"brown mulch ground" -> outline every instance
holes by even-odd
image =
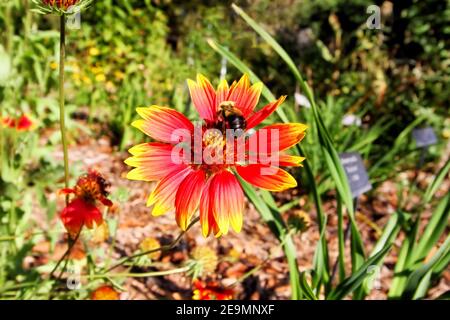
[[[247,202],[243,230],[238,234],[232,232],[218,239],[211,237],[206,239],[202,236],[198,224],[192,228],[174,250],[161,256],[157,268],[163,270],[181,266],[188,259],[193,248],[200,246],[207,246],[215,249],[220,259],[219,265],[210,278],[221,282],[224,286],[232,284],[248,271],[261,264],[268,258],[261,269],[236,286],[237,299],[289,299],[290,291],[288,267],[278,242],[252,205]],[[97,168],[111,184],[111,194],[120,188],[126,188],[129,196],[128,201],[118,204],[113,213],[118,218],[119,222],[115,245],[115,258],[132,254],[139,246],[142,240],[148,237],[158,238],[162,244],[171,242],[180,233],[173,216],[151,217],[150,209],[145,206],[146,200],[153,187],[151,183],[125,180],[127,168],[123,161],[129,154],[114,152],[107,137],[95,140],[87,137],[70,148],[71,163],[85,168]],[[366,251],[370,251],[379,236],[379,232],[395,209],[398,200],[396,184],[387,180],[372,192],[371,199],[364,195],[361,199],[357,217],[362,237],[366,243]],[[182,273],[163,277],[139,278],[128,278],[124,286],[126,290],[122,297],[128,299],[173,299],[190,298],[192,294],[191,279]],[[310,228],[302,234],[295,236],[300,271],[311,269],[314,252],[319,236],[314,209],[308,211],[312,222]],[[396,246],[386,258],[380,273],[380,288],[372,290],[367,299],[385,299],[392,278],[398,247],[401,243],[397,238]],[[333,199],[324,202],[324,209],[328,216],[328,229],[327,238],[330,251],[330,261],[335,262],[337,255],[337,227],[336,204]],[[447,270],[441,280],[430,291],[430,298],[436,297],[450,289],[450,271]],[[424,184],[431,179],[434,168],[429,168],[420,174],[419,179]],[[437,194],[441,196],[449,190],[450,183],[447,179]],[[411,179],[415,173],[406,171],[398,178]],[[291,194],[281,194],[276,197],[283,200],[292,198]],[[62,161],[62,153],[57,153],[54,158]],[[52,259],[63,254],[63,247]],[[432,213],[428,208],[424,215],[428,216]],[[412,198],[411,206],[419,199]],[[302,197],[299,201],[302,205],[306,199]],[[103,243],[106,249],[111,244]],[[346,261],[348,271],[350,261]],[[288,212],[282,214],[287,217]]]

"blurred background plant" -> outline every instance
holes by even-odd
[[[272,120],[307,123],[310,129],[299,151],[307,156],[306,170],[294,171],[301,185],[286,196],[246,189],[247,194],[265,221],[278,220],[276,234],[287,255],[296,253],[290,238],[296,236],[283,221],[284,215],[300,209],[311,214],[320,231],[313,269],[299,275],[294,255],[289,260],[293,295],[297,298],[342,298],[353,292],[357,299],[368,293],[367,262],[380,266],[389,249],[399,254],[389,298],[423,298],[448,265],[448,224],[449,198],[435,191],[448,185],[450,122],[448,110],[450,74],[450,7],[448,1],[323,0],[235,1],[240,8],[231,6],[233,1],[129,0],[96,0],[89,10],[82,12],[80,29],[67,29],[66,85],[69,141],[72,148],[106,136],[113,154],[144,138],[129,126],[135,116],[134,108],[151,104],[172,106],[194,120],[197,115],[190,101],[185,79],[201,72],[218,83],[219,78],[236,79],[245,71],[265,82],[264,99],[288,93],[288,100]],[[52,261],[33,272],[22,269],[29,251],[44,239],[49,240],[53,251],[63,230],[55,220],[57,200],[54,194],[63,185],[63,171],[59,161],[53,160],[61,154],[58,126],[58,93],[55,89],[58,79],[58,17],[33,14],[31,0],[0,1],[0,26],[2,30],[0,50],[0,169],[0,297],[30,297],[39,294],[28,289],[38,281],[43,282],[38,293],[50,298],[54,280],[43,280],[40,272],[50,272]],[[357,227],[363,223],[378,224],[372,217],[364,217],[354,208],[335,156],[343,151],[357,151],[363,156],[373,188],[364,201],[368,207],[379,198],[378,188],[389,182],[395,183],[398,199],[390,219],[379,227],[376,240],[361,239]],[[431,124],[438,137],[438,144],[430,147],[419,170],[431,176],[424,183],[413,177],[421,152],[411,138],[412,129]],[[333,264],[327,243],[327,223],[339,215],[339,276],[332,279]],[[94,250],[83,263],[93,274],[106,271],[112,254]],[[353,218],[352,241],[352,274],[343,264],[344,224]],[[366,8],[374,3],[381,8],[381,29],[368,29]],[[26,114],[35,125],[31,130],[22,131],[6,126],[3,119],[17,119]],[[134,263],[141,268],[153,268],[161,257],[140,256]],[[88,291],[62,293],[61,298],[87,298]],[[115,239],[117,219],[108,222],[108,239]],[[124,203],[129,199],[125,189],[112,195]],[[91,281],[87,290],[97,288],[105,278],[99,277]],[[44,209],[45,217],[33,217],[35,204]],[[78,177],[82,171],[80,164],[71,167],[71,177]],[[109,262],[99,267],[94,262],[100,255]],[[114,280],[115,289],[120,289],[126,276]],[[334,200],[332,210],[323,204]],[[194,258],[185,268],[198,264]]]

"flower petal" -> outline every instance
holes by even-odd
[[[217,108],[223,101],[227,101],[228,100],[229,92],[229,87],[227,82],[224,78],[220,83],[217,89],[216,98],[216,104]]]
[[[248,75],[244,74],[236,85],[233,85],[230,90],[230,93],[228,99],[230,101],[234,101],[238,109],[242,112],[244,117],[247,118],[251,113],[257,105],[262,91],[263,85],[261,82],[257,83],[250,87],[250,81]]]
[[[213,210],[211,193],[210,188],[212,179],[208,179],[205,186],[201,199],[200,204],[200,222],[202,230],[202,233],[205,238],[212,232],[214,233],[215,237],[220,237],[222,234],[215,220]]]
[[[160,141],[168,143],[174,143],[174,144],[190,139],[191,133],[193,132],[194,128],[193,124],[181,113],[171,108],[155,106],[151,106],[149,107],[137,108],[136,111],[143,119],[137,120],[132,123],[132,125],[154,139]]]
[[[210,189],[210,206],[211,204],[215,220],[222,234],[227,234],[230,222],[233,229],[238,233],[242,227],[242,217],[244,205],[244,195],[241,187],[235,176],[230,172],[226,170],[218,173],[212,178]]]
[[[297,182],[290,174],[283,170],[279,168],[267,165],[261,164],[252,164],[245,166],[235,166],[238,173],[244,180],[253,185],[267,190],[274,191],[282,191],[287,189],[292,188],[297,186]]]
[[[192,101],[198,112],[201,118],[208,121],[214,121],[217,112],[216,97],[216,93],[213,87],[209,81],[204,75],[198,74],[197,77],[197,82],[189,79],[188,78],[187,82],[191,97]]]
[[[173,146],[169,144],[155,142],[151,143],[145,143],[137,145],[130,149],[129,151],[133,156],[123,161],[128,165],[136,168],[132,170],[127,174],[127,178],[131,180],[153,181],[162,179],[175,169],[181,170],[186,167],[186,163],[175,163],[172,157]]]
[[[260,129],[254,134],[250,136],[247,142],[247,149],[249,153],[262,154],[270,154],[288,149],[301,141],[305,135],[306,125],[298,123],[287,123],[283,124],[278,124],[270,125]]]
[[[290,166],[294,167],[303,166],[301,163],[306,159],[305,157],[297,156],[286,154],[279,154],[279,165],[282,166]]]
[[[257,112],[250,116],[247,120],[247,124],[246,129],[250,129],[256,126],[266,119],[269,116],[285,101],[286,97],[287,96],[282,96],[277,100],[275,101],[270,103],[262,108]]]
[[[103,221],[102,215],[100,211],[96,206],[89,203],[79,198],[75,198],[65,207],[61,213],[60,218],[69,234],[73,239],[80,231],[84,224],[89,228],[93,228],[94,224],[100,225]]]
[[[189,173],[179,186],[176,195],[175,199],[176,219],[178,224],[184,232],[187,228],[191,219],[198,207],[203,190],[205,186],[206,179],[206,175],[203,170],[200,170]]]
[[[147,202],[147,206],[153,205],[152,215],[157,216],[161,215],[173,210],[175,207],[175,200],[176,194],[180,184],[185,178],[192,170],[189,166],[181,170],[176,170],[169,173],[166,177],[159,181],[157,185],[149,197]]]

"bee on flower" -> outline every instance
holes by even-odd
[[[107,190],[109,184],[98,172],[91,170],[87,173],[79,178],[75,187],[62,189],[59,193],[67,195],[73,195],[73,198],[63,210],[60,215],[61,220],[70,236],[74,239],[80,233],[83,226],[92,229],[95,225],[100,226],[103,222],[102,214],[98,207],[99,203],[107,207],[111,207],[113,203],[107,198],[109,194]]]
[[[177,223],[182,230],[186,230],[195,213],[199,208],[202,233],[206,237],[212,233],[216,236],[227,234],[231,226],[238,233],[243,226],[244,194],[241,185],[242,180],[257,187],[272,191],[281,191],[298,186],[296,180],[279,166],[300,166],[304,158],[286,153],[287,150],[302,140],[305,135],[306,125],[297,123],[272,124],[257,130],[253,129],[274,112],[286,100],[284,95],[255,112],[263,86],[261,82],[251,85],[247,75],[230,85],[223,79],[216,91],[206,77],[198,74],[197,81],[187,80],[193,103],[202,119],[202,123],[194,124],[181,113],[168,107],[152,106],[144,108],[137,108],[137,113],[143,118],[131,124],[156,141],[137,145],[129,150],[132,156],[124,162],[135,168],[128,173],[127,178],[132,180],[157,181],[157,185],[149,197],[146,205],[153,206],[152,215],[157,216],[174,211]]]

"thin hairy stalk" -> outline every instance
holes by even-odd
[[[65,15],[61,15],[60,20],[60,53],[59,76],[59,101],[60,123],[60,127],[62,146],[63,150],[64,164],[64,176],[65,188],[69,188],[69,170],[68,151],[66,134],[65,121],[65,96],[64,96],[65,62]],[[67,206],[68,203],[68,195],[66,195],[65,201]]]
[[[51,272],[49,276],[49,278],[52,278],[55,272],[58,268],[61,263],[68,257],[70,253],[80,236],[82,228],[80,228],[80,231],[79,231],[74,239],[70,239],[69,237],[69,244],[68,248],[64,254],[59,260]],[[61,276],[61,275],[64,271],[67,264],[66,264],[60,274],[58,278],[59,280]]]
[[[171,243],[167,245],[164,245],[160,247],[146,251],[135,254],[136,255],[129,256],[125,258],[121,261],[108,269],[105,273],[107,273],[124,264],[127,262],[139,257],[147,255],[155,252],[162,251],[162,252],[171,250],[172,249],[176,246],[185,234],[194,224],[200,220],[200,218],[196,217],[189,225],[186,229],[186,230],[181,232],[175,240]]]

